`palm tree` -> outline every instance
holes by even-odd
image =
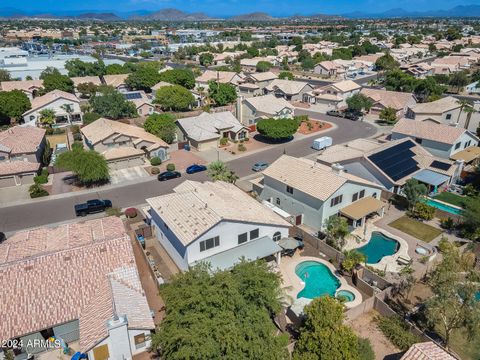
[[[71,115],[73,112],[73,106],[70,104],[64,104],[60,106],[67,114],[67,122],[70,123],[71,123]]]
[[[460,111],[458,115],[456,124],[458,125],[460,118],[460,117],[463,112],[467,113],[467,120],[466,124],[470,122],[470,118],[472,113],[475,112],[471,104],[468,100],[464,99],[460,99],[456,101],[460,106]]]
[[[46,125],[50,127],[55,123],[56,115],[55,110],[47,108],[48,109],[44,109],[39,112],[40,116],[40,118],[39,120],[41,124]]]
[[[358,264],[365,263],[366,259],[365,255],[356,250],[352,250],[348,251],[344,252],[345,257],[343,261],[342,262],[342,268],[351,274],[353,270]]]

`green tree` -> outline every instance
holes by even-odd
[[[431,101],[431,99],[434,95],[436,97],[441,95],[445,90],[444,86],[438,84],[434,77],[430,76],[424,79],[417,80],[413,90],[415,96],[419,102],[424,102]]]
[[[160,73],[160,81],[162,81],[177,85],[180,85],[188,89],[193,89],[195,86],[195,77],[193,73],[190,69],[173,69],[171,70],[167,70]]]
[[[156,94],[155,103],[158,103],[164,110],[171,111],[181,111],[188,110],[195,103],[195,99],[191,92],[187,89],[179,85],[163,86],[158,90]]]
[[[110,64],[106,66],[105,70],[105,74],[108,75],[127,74],[131,72],[131,69],[128,68],[128,66],[123,66],[120,64]]]
[[[459,72],[454,72],[450,77],[449,81],[449,85],[456,89],[458,94],[459,91],[469,83],[469,80],[466,72],[462,71],[457,71]]]
[[[266,72],[270,70],[273,66],[272,63],[271,63],[267,61],[259,61],[256,66],[256,71],[259,72]]]
[[[59,154],[55,161],[56,166],[62,169],[72,171],[84,185],[91,185],[105,182],[109,180],[109,169],[108,164],[104,156],[93,150],[85,150],[79,148]]]
[[[160,114],[153,114],[148,116],[144,124],[144,129],[148,132],[160,138],[166,142],[166,143],[171,144],[175,140],[176,134],[176,121],[175,117],[171,114],[165,113]]]
[[[322,296],[313,300],[304,310],[305,320],[300,330],[300,336],[295,345],[293,356],[294,360],[311,360],[315,359],[330,360],[335,360],[339,359],[348,360],[359,360],[359,340],[351,328],[343,323],[345,315],[343,305],[333,298],[326,296]]]
[[[359,351],[359,356],[360,360],[375,360],[375,354],[372,348],[370,340],[365,338],[360,338],[358,339]]]
[[[435,269],[432,273],[428,281],[433,294],[426,302],[426,315],[430,325],[438,327],[448,349],[453,331],[460,329],[466,329],[464,333],[470,341],[478,330],[480,326],[480,302],[476,298],[476,294],[480,288],[478,284],[480,277],[480,272],[474,267],[475,257],[473,253],[460,253],[456,247],[445,248],[442,261]]]
[[[232,84],[224,83],[218,83],[214,81],[210,81],[209,84],[209,91],[208,89],[209,96],[217,106],[224,106],[233,102],[237,99],[237,93],[235,88]]]
[[[213,54],[206,52],[208,53],[203,53],[199,55],[199,61],[201,65],[207,67],[213,64],[214,57]]]
[[[6,70],[2,69],[0,69],[0,82],[9,81],[13,80],[12,79],[10,74],[11,73]]]
[[[345,256],[343,261],[342,262],[342,268],[348,272],[351,273],[355,267],[359,264],[365,263],[366,259],[365,255],[362,253],[354,249],[354,250],[345,251],[344,254]]]
[[[391,107],[387,107],[387,108],[382,109],[379,114],[379,118],[389,124],[394,124],[397,120],[396,110],[395,109]]]
[[[257,122],[257,131],[263,136],[270,139],[277,140],[282,140],[291,138],[297,131],[300,124],[299,120],[286,118],[284,119],[278,119],[270,118],[268,119],[262,119]]]
[[[0,91],[0,123],[9,123],[12,121],[17,121],[21,118],[22,114],[31,108],[30,102],[27,96],[20,90],[15,90],[11,91]]]
[[[100,60],[93,62],[85,62],[77,58],[68,60],[65,64],[65,68],[68,72],[68,76],[71,77],[97,76],[104,76],[106,71],[104,61]]]
[[[347,220],[343,217],[337,216],[332,216],[328,218],[325,224],[325,230],[327,237],[327,243],[333,246],[338,249],[342,249],[345,244],[345,238],[349,233]]]
[[[465,208],[462,212],[463,218],[462,227],[462,231],[465,236],[473,240],[477,240],[480,239],[480,196],[476,196],[468,199],[465,203]]]
[[[117,119],[133,117],[137,116],[136,106],[131,102],[126,100],[124,96],[113,88],[111,87],[101,87],[98,94],[90,98],[89,102],[94,113],[96,113],[103,117],[116,120]]]
[[[208,165],[207,173],[208,177],[214,181],[222,181],[230,183],[235,183],[238,179],[238,177],[233,170],[229,169],[226,164],[221,161],[213,161]]]
[[[277,335],[277,330],[271,319],[281,309],[278,297],[280,286],[280,276],[268,270],[267,264],[263,260],[254,262],[241,262],[228,271],[212,271],[204,264],[198,265],[185,272],[175,276],[168,284],[162,286],[160,293],[165,302],[167,311],[161,325],[152,337],[152,349],[161,353],[162,358],[174,360],[191,359],[245,359],[284,360],[288,359],[287,344],[289,339],[284,335]]]
[[[91,82],[87,82],[89,83],[81,83],[77,85],[77,90],[81,95],[81,97],[85,98],[89,98],[95,94],[97,92],[98,88],[96,85]]]
[[[293,73],[292,73],[288,71],[283,71],[278,75],[279,79],[294,80],[294,76]]]
[[[416,204],[414,214],[417,218],[419,218],[423,220],[431,220],[434,218],[435,214],[435,208],[424,203],[420,202]]]
[[[49,108],[45,108],[47,109],[44,109],[39,112],[40,116],[39,121],[42,125],[51,127],[55,122],[56,118],[56,115],[55,110]]]
[[[74,92],[74,85],[72,80],[67,76],[60,73],[58,69],[49,67],[43,71],[40,76],[40,79],[43,80],[43,87],[46,92],[50,92],[54,90],[59,90],[72,93]]]
[[[409,208],[410,210],[414,210],[416,205],[423,196],[427,195],[427,189],[425,185],[419,182],[415,179],[408,179],[405,184],[402,190],[408,202]]]
[[[125,82],[128,87],[135,90],[142,90],[147,92],[151,92],[151,88],[160,81],[160,75],[158,71],[155,67],[151,66],[139,66],[137,70],[130,74],[127,78]]]
[[[368,112],[374,103],[366,96],[362,94],[358,93],[353,95],[346,100],[348,108],[351,111],[361,113],[364,111]]]

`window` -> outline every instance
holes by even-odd
[[[250,233],[250,240],[251,240],[255,239],[259,237],[259,229],[257,228],[258,229],[251,230]]]
[[[365,190],[361,190],[359,194],[359,199],[363,198],[365,195]]]
[[[331,207],[335,206],[341,203],[343,199],[343,195],[340,195],[336,197],[331,199]]]
[[[273,236],[273,241],[277,242],[278,241],[281,239],[281,233],[279,232],[275,232]]]
[[[146,338],[145,334],[141,334],[134,336],[134,340],[135,348],[138,349],[146,346]]]
[[[460,142],[456,144],[455,145],[455,150],[459,149],[461,145],[461,142]]]
[[[372,197],[376,199],[377,197],[377,193],[373,193],[372,196]]]
[[[446,116],[446,120],[450,120],[452,116],[451,114],[447,114]]]
[[[423,139],[419,138],[415,138],[415,142],[419,144],[422,144]]]
[[[243,233],[239,235],[238,236],[238,244],[240,244],[244,243],[248,241],[248,233]]]
[[[280,198],[276,198],[276,205],[280,205]]]
[[[291,187],[287,185],[286,189],[287,193],[293,194],[293,187]]]
[[[205,240],[200,242],[200,251],[202,252],[213,248],[219,246],[219,236],[216,236],[216,237],[208,239]]]
[[[354,193],[356,194],[353,194],[352,198],[352,202],[356,202],[354,201],[358,200],[358,193]]]

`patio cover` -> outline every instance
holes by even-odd
[[[428,169],[424,169],[411,176],[415,179],[419,181],[430,185],[437,186],[438,186],[448,181],[450,178],[449,176],[438,173]]]
[[[476,147],[472,146],[465,149],[456,153],[451,156],[451,159],[456,160],[462,160],[466,162],[464,163],[468,163],[478,158],[480,158],[480,147]]]
[[[224,270],[230,268],[234,265],[239,262],[242,257],[243,257],[248,261],[259,259],[275,254],[282,251],[282,248],[269,237],[265,236],[255,240],[250,241],[225,251],[216,254],[198,261],[195,263],[202,262],[206,262],[210,263],[213,270],[219,269]]]
[[[382,209],[386,204],[380,200],[374,198],[370,196],[369,197],[365,197],[341,209],[340,212],[342,214],[353,220],[358,220],[374,212],[377,212]]]

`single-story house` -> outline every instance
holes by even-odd
[[[410,93],[391,91],[381,89],[367,88],[362,88],[360,93],[366,96],[371,100],[373,104],[369,112],[370,113],[378,116],[383,109],[389,108],[393,108],[396,112],[397,119],[402,118],[405,114],[408,108],[414,106],[416,103],[415,97]]]
[[[151,100],[144,91],[127,91],[122,93],[125,99],[134,103],[138,114],[141,116],[147,116],[153,114],[155,110],[155,106],[153,105]]]
[[[16,284],[2,288],[2,311],[0,315],[0,332],[5,340],[18,339],[24,343],[18,358],[27,358],[27,353],[39,356],[47,350],[46,341],[53,336],[56,340],[56,349],[78,341],[78,350],[92,360],[119,359],[131,359],[135,355],[146,351],[150,345],[149,335],[155,328],[151,313],[136,265],[131,240],[125,230],[122,220],[115,216],[75,223],[20,231],[0,244],[0,276],[5,283]],[[45,283],[39,287],[39,279]]]
[[[233,141],[238,141],[247,139],[249,135],[248,128],[241,124],[232,113],[228,112],[208,113],[204,112],[198,116],[186,118],[178,119],[177,124],[181,132],[179,142],[187,141],[192,146],[200,151],[213,148],[217,148],[220,138],[227,138]]]
[[[201,262],[210,264],[212,270],[231,268],[243,258],[248,261],[262,258],[275,257],[279,263],[281,248],[276,242],[283,238],[288,237],[288,229],[292,225],[275,213],[232,184],[219,181],[215,182],[196,182],[188,180],[174,188],[173,193],[162,195],[147,199],[149,206],[149,215],[154,234],[157,239],[180,269],[185,270],[192,266]]]
[[[116,74],[114,75],[103,75],[102,78],[102,82],[104,85],[111,86],[120,92],[124,92],[129,90],[128,87],[125,82],[129,75],[130,74]]]
[[[294,114],[294,107],[288,102],[285,99],[276,97],[272,94],[267,95],[247,98],[240,102],[239,110],[237,115],[241,123],[247,126],[255,124],[260,118],[293,118]]]
[[[228,83],[233,85],[237,85],[238,83],[242,81],[242,76],[234,72],[227,71],[223,71],[205,70],[200,76],[195,79],[196,87],[203,87],[204,89],[208,89],[209,83],[211,81],[222,83]]]
[[[21,81],[4,81],[0,83],[0,88],[2,91],[6,91],[19,90],[26,94],[30,101],[34,98],[39,90],[43,88],[43,80],[23,80]]]
[[[149,133],[137,126],[127,124],[117,121],[101,118],[84,127],[81,129],[86,145],[91,149],[103,154],[112,168],[117,169],[143,165],[146,158],[157,157],[164,161],[169,159],[169,145],[159,138]]]
[[[305,94],[313,90],[313,86],[305,82],[280,79],[276,79],[263,89],[266,94],[272,94],[278,97],[283,98],[288,101],[302,101]]]
[[[412,139],[435,156],[446,159],[450,159],[454,154],[470,147],[477,147],[479,142],[479,138],[469,131],[459,127],[455,127],[428,121],[416,121],[409,119],[400,119],[393,128],[391,136],[392,140],[402,139],[408,137]]]
[[[68,126],[72,124],[82,124],[82,114],[80,106],[80,101],[76,95],[59,90],[54,90],[42,96],[34,98],[31,102],[31,109],[27,111],[22,115],[24,124],[31,126],[37,126],[42,124],[41,115],[42,110],[49,109],[55,111],[55,119],[52,125],[54,127]]]

